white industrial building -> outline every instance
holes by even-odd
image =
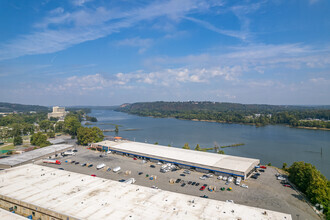
[[[91,145],[93,146],[106,151],[110,150],[117,153],[122,154],[149,159],[153,161],[157,161],[173,163],[184,168],[191,168],[201,172],[213,172],[216,174],[226,174],[235,176],[239,176],[245,179],[255,170],[255,166],[259,165],[261,160],[227,155],[184,149],[137,142],[125,141],[103,141]]]
[[[52,118],[51,117],[55,118],[64,119],[64,117],[69,113],[65,111],[65,107],[61,107],[55,106],[53,108],[53,112],[49,113],[48,114],[48,119]]]
[[[73,145],[63,144],[60,144],[56,145],[52,145],[38,149],[26,152],[21,154],[13,155],[7,158],[1,159],[0,162],[0,168],[4,169],[32,162],[34,160],[40,159],[44,157],[45,157],[66,151],[68,149],[74,148],[73,147]]]
[[[31,164],[16,167],[0,171],[0,207],[6,210],[13,210],[18,214],[25,216],[32,216],[33,219],[64,219],[66,220],[77,219],[150,219],[255,219],[261,220],[266,219],[291,220],[291,215],[263,209],[208,199],[187,195],[129,184],[119,182],[67,171]]]

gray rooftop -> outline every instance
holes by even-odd
[[[62,151],[69,148],[73,147],[73,145],[63,144],[59,144],[57,145],[53,145],[34,150],[30,151],[20,154],[14,155],[10,157],[2,159],[0,159],[0,165],[2,165],[15,166],[29,161],[35,159],[57,152]]]
[[[96,143],[96,145],[109,146],[119,151],[127,152],[131,152],[142,155],[147,155],[154,158],[161,158],[168,159],[172,161],[180,162],[185,164],[199,166],[204,166],[208,168],[218,169],[225,170],[229,172],[239,173],[243,173],[245,174],[251,170],[252,168],[260,163],[260,160],[256,159],[219,154],[192,150],[188,150],[179,148],[136,142],[122,141],[124,142],[106,141],[101,141],[103,142]]]
[[[208,199],[161,190],[149,188],[131,184],[127,184],[119,182],[53,168],[31,164],[16,167],[0,171],[0,195],[4,196],[30,204],[68,216],[70,216],[80,219],[192,219],[272,219],[291,220],[291,215],[263,209]]]
[[[7,220],[25,220],[28,218],[15,214],[0,208],[0,219]]]

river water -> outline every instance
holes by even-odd
[[[330,131],[299,129],[278,125],[270,125],[262,127],[256,127],[251,125],[229,124],[181,120],[170,118],[161,118],[141,117],[124,113],[107,110],[99,110],[93,109],[89,115],[97,117],[98,122],[90,126],[96,126],[102,129],[107,129],[114,130],[115,124],[120,125],[118,135],[133,141],[152,143],[158,142],[161,145],[170,145],[174,147],[181,147],[187,142],[193,150],[198,143],[202,148],[214,147],[215,144],[222,146],[239,143],[243,143],[246,145],[221,149],[226,154],[260,159],[262,164],[266,164],[270,163],[275,166],[281,167],[284,162],[290,165],[295,161],[304,161],[312,164],[324,174],[329,180],[330,176]],[[105,135],[114,136],[115,132],[104,132]],[[124,131],[127,129],[138,129],[132,130]]]

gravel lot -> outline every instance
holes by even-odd
[[[303,219],[320,219],[308,204],[300,199],[301,197],[294,189],[282,186],[279,180],[276,180],[275,174],[278,172],[275,169],[270,167],[263,172],[257,180],[251,178],[241,183],[248,185],[248,189],[243,188],[232,183],[225,185],[226,182],[222,180],[217,180],[216,176],[202,180],[198,178],[205,174],[193,171],[189,174],[185,174],[185,176],[179,176],[183,173],[183,169],[173,172],[161,173],[160,170],[161,165],[152,162],[142,163],[142,160],[134,160],[132,158],[114,154],[110,154],[100,157],[102,153],[85,149],[85,148],[78,146],[76,155],[58,159],[63,163],[60,165],[44,164],[40,161],[36,162],[46,166],[60,168],[61,167],[69,171],[91,175],[94,174],[98,177],[119,181],[127,179],[132,177],[136,179],[136,184],[149,187],[155,186],[164,190],[192,195],[197,196],[201,196],[205,195],[212,199],[223,201],[232,200],[238,204],[257,207],[290,214],[292,215],[292,219],[302,220]],[[204,184],[216,186],[214,193],[207,190],[201,191],[198,189]],[[180,183],[170,184],[170,178],[175,180],[179,178],[187,184],[182,188]],[[109,166],[112,169],[117,166],[121,166],[121,170],[118,174],[111,171],[107,172],[106,170]],[[106,164],[106,168],[100,170],[96,170],[96,166],[102,163]],[[92,163],[94,167],[82,167],[81,163]],[[156,180],[149,180],[145,174],[157,176]],[[232,187],[232,191],[221,191],[220,187]],[[64,162],[67,160],[72,160],[80,162],[77,165]],[[188,184],[188,181],[197,182],[201,185],[198,186]],[[126,175],[125,170],[130,170],[132,174]],[[156,168],[151,168],[150,165],[155,165]],[[144,172],[140,176],[138,172]]]

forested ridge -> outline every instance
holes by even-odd
[[[39,112],[42,111],[46,111],[50,110],[50,108],[44,106],[34,105],[32,105],[16,104],[12,103],[0,102],[0,112],[11,112],[15,111],[20,112],[37,111]]]
[[[301,126],[304,127],[330,128],[330,106],[295,106],[273,105],[246,104],[230,103],[208,102],[197,102],[192,101],[188,102],[145,102],[123,105],[115,110],[119,111],[142,116],[165,117],[175,117],[173,118],[192,120],[207,120],[228,123],[237,123],[252,124],[260,126],[270,124],[286,124],[295,127]]]

